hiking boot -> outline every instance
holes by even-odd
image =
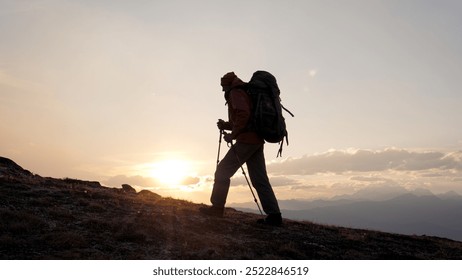
[[[203,214],[214,217],[223,217],[224,213],[224,207],[219,207],[215,206],[207,207],[208,206],[199,208],[199,211]]]
[[[281,226],[282,224],[282,216],[279,212],[278,214],[269,214],[266,218],[257,220],[257,223],[260,224],[268,225],[273,226]]]

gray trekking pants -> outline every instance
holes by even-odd
[[[256,190],[263,209],[266,214],[280,214],[278,203],[267,175],[264,153],[264,144],[248,144],[236,142],[227,153],[218,165],[215,174],[215,179],[211,197],[211,201],[214,206],[221,207],[225,206],[230,184],[230,179],[240,167],[240,163],[246,163],[250,179],[253,186]]]

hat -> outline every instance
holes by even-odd
[[[237,77],[234,72],[230,72],[226,74],[221,78],[221,86],[227,86],[229,87]]]

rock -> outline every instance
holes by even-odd
[[[122,190],[126,193],[131,193],[136,194],[136,191],[131,185],[127,184],[122,184]]]
[[[4,157],[0,157],[0,174],[4,177],[26,177],[33,176],[33,174],[29,171],[24,169],[12,160]]]
[[[141,190],[138,194],[139,196],[149,199],[154,200],[161,199],[161,196],[155,193],[148,190]]]

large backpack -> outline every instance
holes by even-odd
[[[267,142],[272,143],[280,143],[280,147],[278,152],[277,157],[282,155],[282,149],[285,137],[285,139],[288,146],[288,133],[286,129],[286,125],[285,120],[282,114],[282,108],[293,117],[295,116],[281,104],[280,91],[275,77],[267,71],[256,71],[248,83],[247,90],[252,102],[252,109],[251,126],[254,131]]]

